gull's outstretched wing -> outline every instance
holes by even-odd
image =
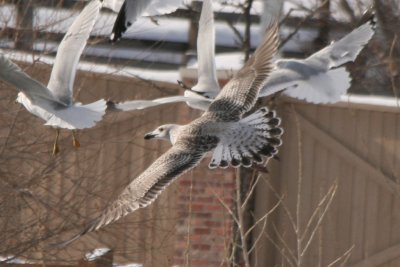
[[[372,37],[374,33],[374,29],[373,20],[366,23],[355,29],[351,32],[338,41],[334,42],[330,45],[315,53],[306,59],[305,61],[310,64],[318,66],[327,70],[334,67],[337,67],[345,63],[355,60],[360,52],[369,41]]]
[[[326,70],[319,69],[303,60],[287,60],[285,65],[273,71],[267,82],[260,92],[259,97],[269,96],[277,92],[281,91],[285,94],[295,98],[302,99],[311,103],[332,103],[340,101],[340,96],[346,93],[351,85],[351,80],[350,73],[346,71],[345,67]]]
[[[5,81],[11,84],[21,91],[34,103],[38,103],[39,101],[43,101],[43,99],[63,105],[65,105],[54,98],[51,92],[41,83],[32,78],[23,71],[15,64],[10,60],[6,58],[4,54],[0,53],[0,79]]]
[[[100,216],[87,225],[85,229],[71,239],[55,245],[57,247],[62,247],[72,242],[85,234],[96,230],[115,221],[140,208],[145,207],[153,202],[166,187],[177,178],[184,173],[197,165],[206,152],[195,151],[184,144],[176,144],[160,157],[138,177],[129,184],[117,198],[114,202],[113,202],[104,210]]]
[[[132,25],[137,19],[145,10],[151,4],[152,0],[125,0],[119,12],[116,20],[114,24],[110,38],[111,41],[114,42],[121,38],[122,34],[126,31],[128,27]]]
[[[267,27],[271,25],[275,22],[280,20],[280,17],[282,13],[283,5],[283,0],[266,0],[268,1],[263,1],[263,5],[264,5],[262,14],[260,14],[261,18],[261,25],[265,25]]]
[[[229,121],[239,119],[242,114],[250,110],[253,106],[258,97],[259,91],[264,85],[273,68],[272,60],[278,46],[278,24],[274,23],[268,30],[262,42],[258,47],[255,52],[241,69],[223,88],[217,97],[210,106],[207,112],[211,112],[216,113],[221,120],[227,120]]]
[[[351,77],[344,67],[335,69],[330,69],[339,66],[345,63],[355,60],[357,56],[370,39],[374,32],[372,22],[368,22],[357,28],[347,35],[338,41],[313,54],[305,60],[293,59],[285,59],[276,61],[277,69],[273,72],[265,85],[260,92],[259,97],[267,96],[283,90],[283,93],[289,96],[305,100],[312,103],[333,103],[339,101],[341,95],[345,94],[350,87],[351,83]]]
[[[97,17],[102,6],[102,2],[99,0],[92,0],[82,11],[75,20],[66,33],[58,48],[56,58],[48,85],[48,88],[52,91],[54,96],[62,102],[70,104],[72,103],[73,84],[75,79],[76,70],[79,59],[90,35],[95,23]]]
[[[201,107],[203,106],[205,107],[200,109],[202,110],[206,110],[211,100],[204,98],[205,99],[195,97],[179,96],[170,96],[172,97],[157,98],[159,99],[149,100],[136,100],[123,102],[119,103],[115,103],[112,107],[112,108],[123,111],[138,110],[156,106],[164,104],[182,102],[184,102],[196,104]],[[204,104],[202,103],[205,102]]]
[[[117,13],[119,12],[124,2],[124,0],[103,0],[103,6],[104,8],[108,8],[112,10]]]
[[[113,43],[114,42],[121,38],[122,34],[142,15],[153,16],[165,14],[170,13],[174,11],[182,4],[182,0],[125,0],[120,9],[111,34],[110,39]],[[106,6],[111,7],[115,10],[116,5],[116,0],[110,1],[106,1]]]
[[[196,85],[191,89],[199,92],[213,92],[216,96],[220,90],[216,71],[215,56],[215,37],[214,20],[213,11],[212,7],[211,0],[204,0],[200,17],[199,24],[199,28],[197,42],[198,71],[198,81]]]

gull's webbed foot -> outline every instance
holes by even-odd
[[[52,151],[53,156],[57,155],[60,151],[60,149],[58,145],[58,140],[60,132],[60,130],[58,129],[56,129],[56,136],[55,141],[53,147],[53,153]]]
[[[73,142],[73,146],[76,148],[79,148],[80,147],[80,143],[77,139],[75,133],[76,135],[75,131],[72,131]]]

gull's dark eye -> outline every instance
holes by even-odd
[[[159,130],[161,133],[164,129],[165,128],[159,128]]]

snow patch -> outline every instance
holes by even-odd
[[[93,261],[111,251],[111,249],[109,248],[97,248],[92,251],[88,253],[85,254],[85,260],[89,261]]]
[[[145,80],[159,81],[163,82],[176,83],[176,80],[180,80],[179,70],[168,70],[146,69],[122,66],[113,66],[105,64],[96,63],[80,61],[78,65],[78,69],[84,71],[92,72],[102,74],[106,74],[127,77],[144,79]],[[0,53],[7,55],[11,60],[24,62],[31,63],[39,61],[50,65],[54,65],[54,57],[47,56],[38,54],[27,53],[0,49]]]

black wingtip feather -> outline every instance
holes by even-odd
[[[113,43],[114,43],[119,40],[122,36],[122,33],[126,32],[127,28],[125,25],[126,17],[126,1],[124,1],[116,20],[112,30],[112,33],[110,37],[110,41]]]
[[[240,165],[240,161],[234,158],[231,160],[231,165],[234,167],[239,167]]]
[[[227,168],[229,164],[228,163],[226,160],[221,160],[220,165],[218,165],[222,168]]]
[[[267,124],[274,127],[280,125],[280,119],[278,118],[273,118],[269,120]]]
[[[283,129],[281,128],[272,128],[274,129],[270,129],[269,132],[271,135],[272,136],[281,136],[283,133]]]
[[[253,164],[252,163],[251,159],[247,158],[248,157],[243,157],[242,160],[242,165],[245,167],[249,167]]]

